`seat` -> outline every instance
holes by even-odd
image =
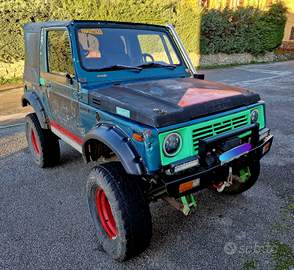
[[[81,36],[80,41],[80,49],[83,66],[87,69],[97,69],[102,68],[108,66],[107,60],[104,58],[102,53],[100,52],[103,47],[101,42],[98,41],[97,37],[96,37],[92,35],[84,35],[86,36]],[[83,37],[84,38],[83,43],[81,39],[81,38]]]
[[[109,66],[116,65],[130,65],[131,61],[130,62],[130,58],[126,53],[126,51],[125,44],[120,36],[112,35],[113,36],[109,36],[105,37],[103,49],[102,51],[103,57],[105,57],[107,61]]]

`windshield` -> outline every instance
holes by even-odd
[[[154,65],[147,65],[151,68],[156,68],[168,65],[179,65],[180,61],[174,48],[168,36],[164,33],[165,32],[139,29],[107,28],[84,27],[77,30],[78,44],[80,59],[83,68],[87,70],[95,70],[104,69],[110,67],[114,69],[118,66],[121,68],[125,65],[127,70],[132,67],[136,67],[150,63],[157,63]]]

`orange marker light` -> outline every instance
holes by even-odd
[[[143,141],[143,136],[139,134],[133,133],[133,139],[134,139],[141,142]]]
[[[189,181],[189,182],[184,183],[180,185],[179,186],[179,191],[180,193],[193,188],[193,181]]]
[[[263,147],[263,153],[264,153],[269,150],[270,144],[269,142],[268,144]]]

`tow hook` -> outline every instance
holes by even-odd
[[[190,215],[197,206],[197,205],[192,194],[190,194],[187,196],[182,196],[181,199],[183,203],[182,204],[179,202],[170,197],[166,194],[163,194],[161,197],[162,199],[173,207],[182,212],[186,215]],[[194,207],[193,208],[193,209],[190,208]],[[188,196],[188,201],[187,199]]]
[[[232,167],[229,167],[229,174],[227,180],[228,181],[223,182],[220,186],[212,185],[218,190],[216,191],[221,192],[223,191],[225,187],[229,187],[233,184],[233,180],[237,181],[241,183],[244,183],[249,177],[250,179],[251,174],[248,166],[244,169],[240,170],[240,176],[234,175],[232,173]]]
[[[214,184],[214,188],[215,186],[216,188],[218,192],[222,192],[223,191],[225,187],[229,187],[230,185],[226,182],[225,182],[220,186],[216,186]]]
[[[196,203],[192,194],[190,194],[187,196],[182,196],[181,199],[183,203],[184,206],[183,211],[184,214],[187,215],[191,214],[196,207],[197,207]],[[190,202],[187,201],[187,197],[188,197],[188,199]],[[194,207],[192,211],[191,207]]]
[[[223,184],[219,186],[212,185],[215,187],[216,187],[218,192],[222,192],[223,191],[225,187],[229,187],[233,184],[232,182],[233,178],[232,171],[232,167],[229,167],[229,174],[227,178],[227,181],[225,182],[223,182]]]

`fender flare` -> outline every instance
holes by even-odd
[[[50,129],[50,126],[47,120],[44,107],[41,100],[39,96],[36,92],[30,91],[23,94],[21,100],[22,104],[22,108],[23,107],[30,105],[32,106],[36,114],[40,124],[43,129]]]
[[[87,163],[91,161],[91,154],[88,148],[89,144],[88,145],[89,140],[93,140],[100,141],[112,150],[116,155],[119,159],[127,173],[133,175],[141,175],[145,174],[145,167],[142,159],[139,152],[129,136],[124,133],[119,127],[108,124],[100,124],[96,126],[84,137],[82,147],[82,151],[84,159]]]

